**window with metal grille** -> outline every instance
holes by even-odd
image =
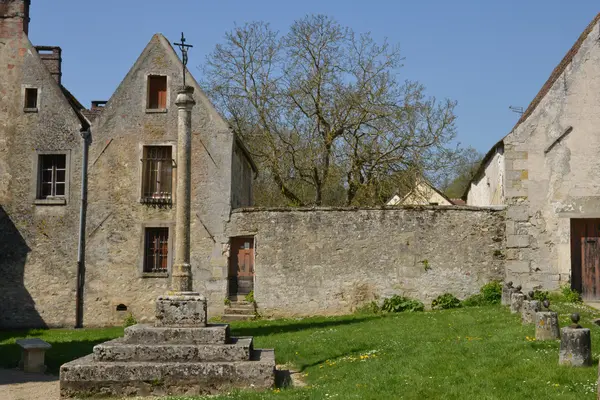
[[[169,228],[146,228],[145,231],[144,272],[167,272],[168,268],[168,244]]]
[[[167,109],[167,76],[161,76],[149,75],[148,78],[148,96],[147,109]]]
[[[65,197],[66,175],[66,154],[45,154],[43,155],[39,155],[39,160],[38,164],[39,170],[39,177],[38,192],[37,199],[50,199],[60,197]]]
[[[144,146],[143,157],[142,161],[143,165],[142,184],[142,203],[152,203],[171,204],[172,200],[172,173],[173,167],[172,150],[172,146]]]

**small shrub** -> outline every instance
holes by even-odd
[[[471,307],[488,305],[489,304],[481,293],[470,296],[464,300],[463,300],[461,304],[465,307]]]
[[[432,309],[447,309],[458,308],[462,306],[460,300],[450,293],[444,293],[433,300],[432,305]]]
[[[561,288],[561,292],[564,297],[565,301],[571,303],[578,303],[582,302],[582,300],[580,295],[576,290],[572,289],[567,285],[566,285]]]
[[[231,304],[231,300],[229,298],[225,298],[224,301],[224,305],[226,306],[230,306]]]
[[[546,300],[549,296],[549,292],[548,291],[534,290],[534,297],[533,295],[534,300],[542,301]]]
[[[132,313],[128,313],[128,315],[124,318],[123,325],[125,327],[133,326],[133,325],[137,324],[137,320],[135,318]]]
[[[245,296],[245,301],[249,303],[254,303],[255,301],[254,297],[254,293],[255,292],[251,291]]]
[[[383,311],[390,312],[402,312],[406,311],[409,312],[424,311],[424,304],[417,300],[401,296],[395,295],[394,296],[385,300],[381,308]]]
[[[377,303],[375,301],[371,301],[371,302],[363,304],[362,306],[358,307],[355,311],[356,314],[376,314],[380,312],[381,310]]]
[[[498,281],[493,281],[484,285],[480,288],[480,292],[485,300],[488,304],[500,304],[501,300],[502,292],[502,284]]]

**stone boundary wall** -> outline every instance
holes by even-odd
[[[247,208],[234,210],[227,230],[229,236],[255,236],[255,298],[260,312],[267,316],[297,316],[346,313],[365,303],[398,294],[420,299],[428,306],[435,297],[446,292],[452,293],[461,299],[478,292],[480,287],[491,280],[504,278],[505,239],[505,212],[503,207],[488,208],[447,206],[421,206],[417,207],[351,208]]]

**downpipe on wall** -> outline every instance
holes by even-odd
[[[83,311],[85,275],[85,240],[86,224],[87,204],[88,160],[88,154],[91,135],[91,129],[87,128],[80,131],[82,139],[82,165],[81,188],[81,201],[80,210],[79,233],[77,269],[76,309],[76,321],[75,328],[83,328]]]

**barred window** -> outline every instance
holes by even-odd
[[[38,169],[39,167],[38,175],[39,174],[37,198],[40,199],[50,199],[60,197],[65,197],[66,175],[66,154],[44,154],[39,156]]]
[[[143,151],[142,198],[142,203],[152,203],[171,204],[172,200],[172,173],[173,167],[172,150],[172,146],[145,146]]]
[[[168,268],[168,244],[169,228],[145,228],[144,261],[144,272],[167,272]]]

